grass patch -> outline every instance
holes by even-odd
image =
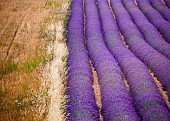
[[[45,7],[48,8],[57,8],[58,6],[59,5],[55,2],[57,1],[51,0],[49,1],[48,1]]]
[[[23,81],[21,82],[21,86],[24,91],[28,90],[31,84],[30,85],[31,81],[29,80],[25,80],[27,81]]]
[[[56,23],[61,22],[61,21],[64,22],[64,29],[63,34],[65,39],[67,35],[67,26],[70,15],[69,9],[71,8],[66,9],[66,10],[62,8],[62,4],[65,2],[61,3],[63,2],[58,3],[54,1],[48,1],[46,5],[46,6],[48,9],[51,5],[51,8],[56,8],[54,7],[55,5],[57,9],[55,10],[50,11],[50,12],[49,16],[44,17],[44,21],[40,26],[39,36],[40,40],[42,38],[46,40],[48,42],[54,41],[56,38],[56,32],[57,26],[56,28]],[[62,41],[65,40],[64,38]],[[71,2],[70,0],[69,3]]]
[[[1,65],[0,74],[0,78],[1,80],[3,76],[7,74],[11,73],[17,70],[18,68],[18,63],[16,63],[13,61],[9,61],[5,62],[5,63]]]
[[[64,24],[64,28],[63,35],[65,39],[67,36],[67,34],[68,22],[70,18],[70,12],[67,12],[65,17]],[[69,11],[70,11],[70,7],[66,10]]]
[[[32,70],[36,68],[36,67],[40,65],[41,61],[42,60],[35,59],[33,60],[29,60],[24,63],[22,67],[22,70],[25,72],[32,72]]]
[[[44,20],[45,23],[51,23],[53,20],[53,18],[51,17],[45,17]]]
[[[46,53],[44,52],[40,54],[39,50],[37,49],[39,48],[36,48],[35,55],[36,56],[32,59],[27,60],[23,63],[20,63],[12,61],[1,62],[0,67],[0,79],[2,79],[5,75],[18,71],[18,72],[22,71],[28,73],[32,72],[34,69],[41,65],[45,65],[46,64],[48,60],[47,58],[48,58]]]
[[[47,42],[54,41],[56,38],[56,36],[55,33],[56,35],[55,30],[56,29],[54,26],[54,30],[50,30],[47,28],[47,24],[48,25],[51,23],[55,23],[55,22],[54,18],[50,16],[51,17],[47,16],[49,17],[45,17],[44,20],[43,24],[41,24],[40,28],[41,28],[39,32],[39,38],[42,39],[42,38],[46,40]]]
[[[31,107],[32,106],[36,105],[40,105],[42,104],[44,99],[48,97],[48,91],[47,89],[42,92],[33,92],[29,94],[25,93],[26,94],[18,94],[18,97],[13,101],[13,105],[14,109],[19,110],[23,110]]]
[[[22,67],[21,67],[24,72],[29,73],[31,72],[37,67],[41,64],[44,65],[47,63],[47,57],[48,56],[44,55],[41,57],[36,57],[36,58],[32,60],[28,60],[22,64]]]

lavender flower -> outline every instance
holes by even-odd
[[[71,14],[70,19],[68,24],[68,28],[67,45],[69,50],[68,65],[69,70],[68,71],[67,93],[68,97],[67,108],[67,120],[73,121],[77,121],[81,120],[86,121],[99,121],[99,112],[95,99],[94,91],[92,87],[92,79],[93,81],[92,71],[90,66],[89,59],[86,47],[85,48],[84,37],[84,23],[83,4],[82,0],[72,0],[71,7]]]
[[[149,0],[136,0],[138,4],[138,6],[141,10],[146,16],[149,20],[161,33],[164,37],[166,41],[170,43],[170,23],[163,18],[161,14],[152,7],[148,1]]]
[[[112,121],[110,120],[119,121],[138,121],[139,119],[138,115],[134,107],[132,99],[130,95],[125,86],[125,84],[122,77],[122,73],[118,64],[114,57],[112,56],[107,47],[105,44],[104,39],[102,34],[101,25],[100,21],[96,4],[96,0],[85,0],[86,23],[87,46],[89,53],[90,57],[95,68],[97,72],[101,89],[102,103],[102,114],[105,121]]]
[[[97,0],[98,2],[98,8],[102,25],[103,34],[105,38],[105,42],[113,56],[115,57],[119,64],[123,72],[124,73],[130,87],[130,92],[134,100],[134,103],[137,110],[140,115],[142,120],[148,121],[153,120],[161,120],[168,121],[170,114],[169,116],[169,111],[166,104],[157,87],[146,66],[131,52],[123,45],[118,29],[116,22],[113,17],[108,5],[107,1],[101,0]],[[112,3],[113,5],[117,4],[120,5],[121,1],[115,0],[113,0]],[[117,95],[117,96],[126,98],[126,96],[122,94]],[[119,18],[123,21],[123,17],[128,19],[128,15],[127,18],[125,15]],[[119,108],[125,109],[123,108],[125,107],[126,109],[125,103],[124,105]],[[157,112],[154,111],[158,108]],[[127,36],[131,34],[130,32]],[[120,7],[123,8],[123,6]],[[123,30],[123,25],[122,28]]]

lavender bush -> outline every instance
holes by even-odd
[[[136,0],[138,5],[138,6],[141,10],[146,16],[153,25],[159,30],[166,40],[168,42],[170,42],[170,23],[163,18],[160,13],[153,8],[148,1],[149,0]]]
[[[124,36],[126,42],[133,53],[154,72],[155,75],[162,84],[165,90],[166,89],[168,92],[170,98],[170,73],[169,75],[170,69],[170,60],[158,52],[154,49],[148,44],[145,41],[140,35],[141,35],[138,29],[131,19],[130,16],[124,7],[121,1],[122,0],[111,0],[111,6],[116,17],[117,23],[118,25],[120,30]]]
[[[140,31],[144,36],[147,43],[148,43],[157,50],[168,58],[170,59],[170,44],[166,42],[160,34],[158,30],[150,23],[146,17],[138,8],[134,2],[134,0],[122,0],[122,2],[126,9],[130,15],[133,21],[136,25]]]
[[[84,42],[84,22],[83,17],[84,19],[83,8],[83,4],[82,0],[72,0],[71,7],[71,14],[70,19],[68,24],[68,28],[67,45],[69,50],[68,67],[69,68],[68,73],[67,96],[68,94],[67,113],[67,120],[74,121],[81,121],[79,120],[88,121],[99,121],[99,113],[98,108],[96,104],[95,98],[94,91],[92,87],[92,79],[93,81],[92,71],[90,66],[88,54]]]
[[[161,14],[166,20],[170,22],[170,9],[169,9],[165,6],[164,5],[162,1],[163,0],[149,0],[152,6],[160,13],[161,13]]]
[[[170,0],[164,0],[165,4],[170,8]]]
[[[96,0],[85,0],[86,23],[86,27],[87,45],[90,57],[97,72],[101,91],[102,101],[102,114],[105,121],[138,121],[139,119],[138,114],[137,114],[133,104],[132,98],[131,98],[129,93],[126,88],[122,77],[122,73],[119,66],[117,62],[113,57],[106,46],[102,35],[101,25],[100,21],[96,4]]]
[[[118,62],[128,81],[129,87],[130,85],[130,90],[132,97],[133,97],[135,106],[141,117],[141,120],[148,121],[154,120],[157,121],[167,121],[170,117],[168,109],[165,102],[160,93],[146,66],[131,52],[126,48],[122,42],[116,22],[113,17],[108,4],[106,0],[97,0],[98,2],[98,8],[102,25],[102,31],[105,38],[105,42],[107,45],[110,51],[116,59]],[[112,1],[112,4],[115,4],[120,1]],[[156,112],[154,111],[157,110]]]

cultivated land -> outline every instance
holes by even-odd
[[[101,0],[72,0],[72,5],[70,0],[0,0],[0,121],[40,121],[44,120],[53,121],[62,121],[66,120],[66,116],[72,120],[101,120],[124,120],[137,119],[139,113],[142,120],[144,116],[147,120],[161,116],[167,112],[162,113],[161,109],[164,111],[169,111],[170,105],[167,92],[170,86],[163,88],[168,82],[162,83],[166,76],[162,77],[159,71],[169,74],[163,70],[170,67],[160,68],[165,65],[159,62],[165,62],[167,65],[170,64],[168,59],[169,55],[168,41],[164,39],[159,31],[156,31],[155,24],[146,29],[145,27],[156,22],[152,19],[148,21],[148,18],[143,17],[145,24],[143,28],[137,20],[142,16],[138,13],[136,17],[132,8],[134,6],[125,0],[111,0],[107,1]],[[134,42],[137,37],[141,42],[147,38],[147,42],[142,42],[143,45],[150,45],[152,49],[144,48],[143,51],[152,50],[148,52],[153,58],[146,55],[134,49],[137,45],[141,47],[139,41]],[[152,31],[154,36],[156,32],[157,37],[153,36],[149,36],[147,30]],[[132,19],[124,19],[123,16],[129,17]],[[125,14],[127,9],[130,14]],[[170,37],[165,32],[166,38]],[[156,70],[158,77],[154,74]],[[152,40],[157,40],[158,44]],[[131,108],[135,101],[135,106]],[[135,3],[142,1],[136,0]],[[154,113],[149,114],[150,110]],[[145,60],[141,59],[146,56]],[[122,106],[121,109],[116,107]],[[160,22],[157,26],[161,26]],[[157,39],[158,35],[161,39]],[[116,103],[108,103],[112,101]],[[123,8],[123,3],[126,9]],[[152,51],[153,47],[156,50]],[[160,105],[160,110],[157,109]],[[161,0],[154,0],[158,2]],[[137,27],[131,27],[138,25]],[[154,59],[160,59],[160,61]],[[116,26],[119,28],[114,28]]]
[[[170,87],[169,83],[170,79],[170,62],[169,58],[170,46],[168,40],[169,27],[163,27],[165,24],[169,26],[169,23],[154,10],[153,10],[149,0],[144,1],[142,0],[94,0],[73,0],[70,9],[71,13],[68,28],[68,35],[67,44],[69,49],[68,64],[68,76],[67,93],[70,101],[67,104],[68,119],[73,120],[96,121],[100,120],[113,121],[138,121],[142,120],[147,121],[169,121],[170,117],[168,95],[170,98]],[[164,8],[165,6],[161,0],[156,0],[156,4],[161,2]],[[90,63],[93,69],[90,69]],[[93,74],[94,80],[92,77]]]

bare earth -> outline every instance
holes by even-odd
[[[54,73],[60,77],[60,72],[53,72],[57,70],[50,70],[52,66],[50,66],[44,70],[44,65],[51,65],[46,63],[49,58],[50,63],[54,63],[53,59],[54,59],[53,55],[55,50],[51,50],[51,48],[54,49],[54,45],[50,46],[50,42],[58,43],[58,41],[62,41],[64,38],[63,34],[63,30],[58,32],[59,33],[54,33],[54,29],[56,30],[59,26],[62,30],[63,28],[66,14],[59,11],[67,11],[69,5],[67,0],[0,0],[0,121],[22,121],[43,120],[53,116],[47,116],[51,105],[51,98],[54,90],[49,88],[54,86],[53,85],[52,79],[49,77],[49,73]],[[60,53],[61,58],[58,58],[59,61],[63,59],[66,56],[67,52],[65,53]],[[59,63],[61,67],[59,71],[63,71],[64,67],[62,66],[66,63],[62,62],[64,63]],[[66,48],[66,45],[62,44],[64,46],[58,47],[57,45],[57,50],[61,49]],[[63,116],[60,117],[58,116],[62,112],[59,112],[58,115],[56,114],[59,118],[59,120],[64,120]],[[60,108],[62,102],[58,102],[58,108]],[[58,89],[57,92],[61,92]],[[61,96],[57,97],[61,99]],[[49,50],[47,53],[47,48]]]

